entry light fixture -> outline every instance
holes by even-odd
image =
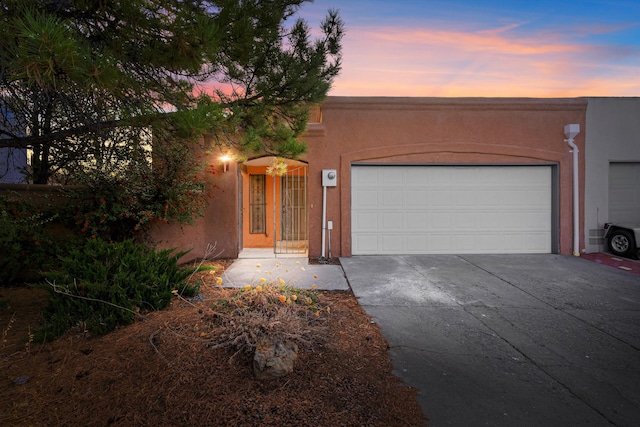
[[[232,159],[233,158],[229,155],[224,155],[220,157],[220,161],[222,162],[223,166],[223,172],[227,172],[229,169],[229,163]]]

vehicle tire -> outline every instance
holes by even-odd
[[[634,255],[636,251],[634,239],[632,234],[628,231],[619,229],[612,232],[609,237],[608,242],[608,247],[612,253],[619,256],[630,257]]]

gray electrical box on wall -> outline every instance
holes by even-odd
[[[336,170],[332,169],[323,169],[322,172],[322,186],[325,187],[333,187],[337,186],[337,174]]]

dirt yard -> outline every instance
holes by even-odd
[[[216,279],[228,262],[217,262],[218,272],[201,272],[194,278],[202,281],[201,296],[191,302],[175,298],[170,309],[148,314],[142,320],[101,337],[89,337],[78,329],[49,344],[30,342],[31,333],[41,322],[40,310],[46,301],[45,293],[28,287],[0,289],[0,400],[3,408],[0,412],[0,426],[348,426],[424,426],[427,422],[416,401],[416,390],[404,385],[393,374],[386,343],[378,328],[364,312],[350,292],[323,292],[323,303],[332,308],[326,322],[326,340],[300,354],[293,374],[277,380],[259,381],[254,378],[249,357],[232,357],[233,350],[211,348],[205,339],[207,311],[223,291],[216,285]]]

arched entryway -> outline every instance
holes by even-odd
[[[246,161],[242,164],[241,171],[242,194],[240,207],[241,233],[240,239],[241,245],[240,251],[241,255],[255,254],[259,257],[266,256],[308,256],[308,231],[307,188],[308,166],[305,162],[268,156]]]

